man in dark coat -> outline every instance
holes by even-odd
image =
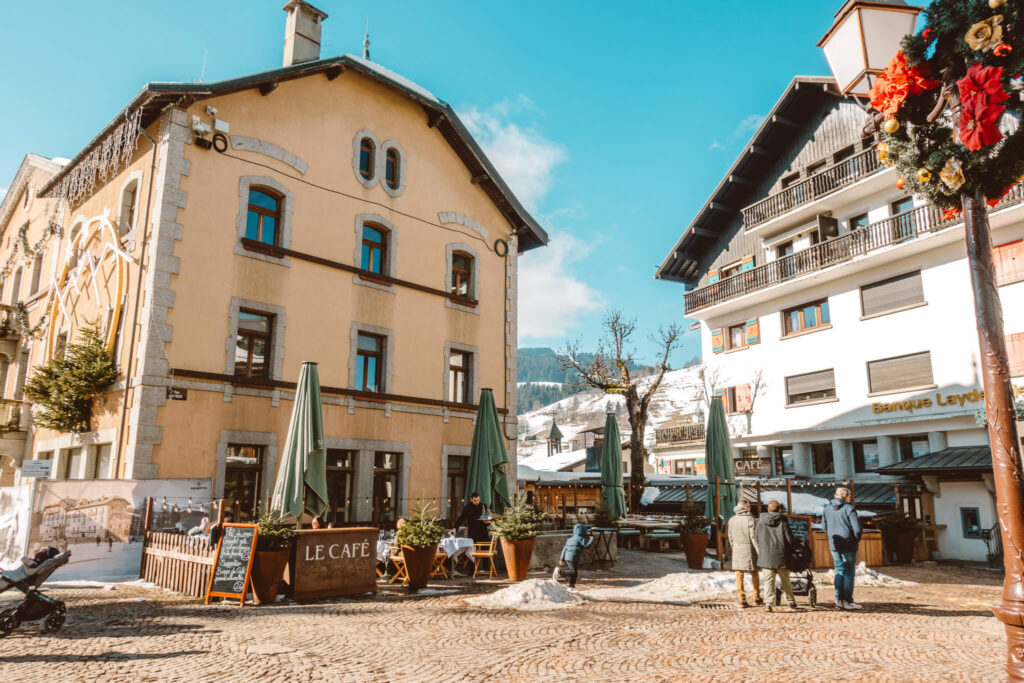
[[[791,608],[797,608],[789,576],[788,560],[796,542],[785,516],[779,510],[780,506],[777,501],[770,501],[767,507],[767,513],[761,515],[756,523],[755,532],[757,551],[757,564],[761,569],[761,582],[769,612],[773,601],[777,576]]]
[[[455,522],[456,529],[464,523],[467,527],[469,537],[473,539],[474,543],[489,543],[488,522],[482,518],[486,516],[486,507],[481,502],[479,493],[473,492],[470,497],[470,502],[466,504]]]
[[[856,510],[849,502],[851,495],[849,488],[841,487],[836,489],[835,498],[825,505],[822,516],[822,526],[828,540],[834,563],[835,600],[837,608],[851,610],[863,608],[853,601],[854,580],[857,562],[857,552],[862,530]]]

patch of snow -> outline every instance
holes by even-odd
[[[547,471],[543,470],[539,471],[526,465],[520,464],[517,467],[517,476],[519,481],[530,482],[535,482],[543,478],[545,482],[556,481],[563,481],[567,482],[580,481],[584,481],[600,483],[600,472],[594,472]]]
[[[899,579],[888,575],[883,574],[867,567],[865,562],[861,562],[856,566],[855,579],[855,586],[898,586],[917,585],[916,582]],[[821,581],[827,584],[834,584],[834,568],[821,574]]]
[[[824,506],[828,504],[829,500],[807,493],[801,493],[797,492],[792,494],[793,511],[789,514],[818,516],[822,515]],[[763,503],[776,501],[785,506],[787,501],[787,495],[785,491],[763,491],[760,496]],[[857,510],[859,517],[873,517],[876,513],[866,510]]]
[[[727,593],[734,593],[736,586],[734,573],[718,571],[708,572],[688,572],[674,573],[632,587],[593,589],[582,593],[586,598],[596,600],[625,600],[686,605],[720,596]],[[752,579],[748,575],[747,582]]]
[[[560,382],[546,381],[525,381],[523,382],[517,382],[517,386],[520,387],[528,385],[560,387],[564,384]]]
[[[657,487],[649,486],[645,486],[639,503],[644,506],[652,504],[657,498],[661,491]]]
[[[348,54],[346,57],[396,84],[413,92],[424,98],[439,104],[442,102],[434,94],[416,83],[377,63],[367,60],[355,55]]]
[[[440,589],[424,588],[416,591],[415,595],[419,596],[430,595],[443,595],[448,594],[455,593],[459,592],[459,589],[452,588],[446,589]]]
[[[528,579],[493,593],[466,599],[469,604],[486,609],[510,609],[524,611],[536,611],[562,609],[579,605],[583,600],[577,595],[569,592],[568,588],[550,579]]]
[[[536,455],[526,458],[520,458],[519,463],[527,466],[535,470],[548,471],[558,471],[564,468],[576,466],[586,461],[586,449],[580,449],[573,451],[559,453],[547,456],[546,450],[540,456]]]

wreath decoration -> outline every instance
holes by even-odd
[[[904,37],[900,49],[883,74],[877,77],[868,96],[883,136],[877,147],[881,163],[899,170],[898,186],[926,197],[945,212],[945,218],[952,218],[961,212],[962,196],[981,194],[992,207],[1024,176],[1024,51],[1024,11],[1019,0],[935,0],[923,13],[924,27],[919,33]]]

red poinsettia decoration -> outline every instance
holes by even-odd
[[[1014,188],[1015,184],[1009,186],[1000,196],[996,198],[988,199],[986,202],[988,206],[993,207],[997,204]]]
[[[944,210],[943,217],[944,220],[951,220],[956,218],[962,213],[962,209],[956,207],[952,207]]]
[[[899,50],[882,75],[878,76],[868,94],[872,106],[888,118],[893,118],[908,96],[916,95],[941,85],[939,81],[929,78],[930,71],[926,63],[912,68],[908,68],[906,57]]]
[[[968,70],[966,75],[956,83],[959,90],[961,109],[959,123],[959,137],[969,151],[977,151],[984,145],[993,145],[1003,137],[998,127],[998,122],[1005,108],[1004,102],[1009,98],[1002,85],[1003,67],[986,67],[976,61]]]

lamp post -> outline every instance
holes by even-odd
[[[1005,625],[1008,653],[1006,670],[1011,681],[1024,681],[1024,472],[1014,399],[1004,335],[1001,305],[994,272],[991,237],[985,194],[980,189],[964,187],[958,191],[965,227],[966,248],[973,290],[989,436],[992,454],[998,517],[1003,541],[1005,576],[1001,603],[993,607],[994,614]],[[845,94],[864,95],[899,48],[902,37],[913,32],[919,8],[906,5],[902,0],[876,1],[848,0],[838,12],[833,26],[820,42],[841,91]],[[949,43],[936,38],[936,64],[955,64],[956,55],[952,54]],[[953,90],[943,86],[943,96],[953,108],[960,107]],[[941,99],[927,120],[917,119],[917,125],[928,125],[943,109]],[[919,175],[918,179],[927,184],[930,175]],[[951,17],[949,3],[942,8]],[[899,124],[886,131],[891,133],[904,124]],[[875,115],[875,126],[883,117]],[[963,12],[965,6],[952,9]],[[911,146],[920,151],[919,143]]]

